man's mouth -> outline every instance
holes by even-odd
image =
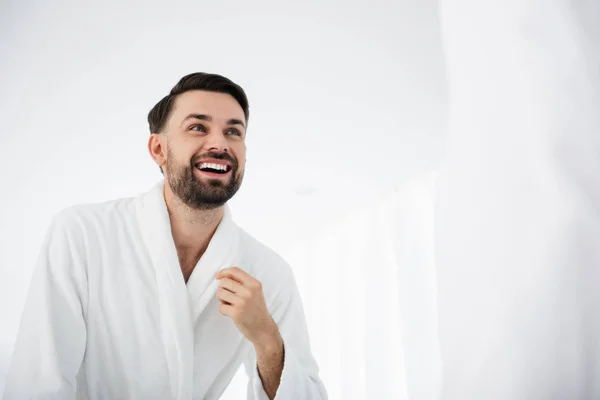
[[[231,171],[232,167],[228,164],[211,162],[202,162],[195,165],[196,169],[207,174],[214,175],[212,174],[219,175],[224,175]]]

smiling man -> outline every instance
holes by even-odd
[[[5,399],[218,399],[243,363],[249,378],[248,399],[326,400],[327,395],[311,353],[300,296],[291,269],[283,259],[235,225],[226,203],[239,190],[244,174],[249,103],[242,88],[223,76],[196,72],[185,77],[149,112],[149,151],[165,178],[145,194],[100,204],[75,206],[58,213],[51,224],[32,280],[5,391]]]

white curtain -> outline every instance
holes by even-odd
[[[442,24],[450,90],[450,113],[447,163],[439,173],[417,179],[370,208],[349,216],[286,256],[294,266],[304,298],[314,348],[332,399],[553,400],[600,399],[600,2],[548,0],[441,0]]]
[[[442,400],[579,400],[600,399],[600,3],[596,0],[441,0],[442,27],[450,87],[450,118],[447,170],[440,184],[436,215],[437,267],[441,342],[444,380]]]
[[[286,257],[293,266],[304,298],[312,345],[331,399],[414,399],[433,400],[437,398],[440,378],[439,352],[436,335],[435,284],[433,245],[432,193],[434,189],[434,174],[427,174],[403,186],[367,209],[359,210],[316,234],[312,240],[301,244]]]

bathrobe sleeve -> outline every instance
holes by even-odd
[[[83,261],[81,256],[83,239],[70,218],[61,213],[55,216],[47,233],[33,274],[21,319],[14,351],[5,389],[4,400],[21,399],[55,399],[66,400],[75,398],[76,388],[76,378],[81,365],[86,345],[86,328],[84,317],[87,287]]]
[[[271,310],[272,316],[277,324],[284,343],[284,365],[279,387],[276,394],[275,400],[324,400],[328,399],[325,387],[319,376],[318,366],[312,355],[309,340],[303,307],[299,291],[289,265],[285,261],[279,260],[282,269],[286,270],[285,277],[276,284],[281,288]],[[253,347],[245,364],[246,371],[250,379],[248,389],[248,400],[268,400],[268,396],[264,390],[258,371],[255,351]]]

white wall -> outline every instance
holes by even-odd
[[[246,182],[232,204],[236,219],[253,234],[285,253],[299,240],[318,231],[327,222],[377,200],[407,178],[434,165],[441,155],[446,96],[435,1],[430,0],[350,2],[316,1],[292,5],[274,1],[232,2],[80,2],[60,0],[52,2],[32,1],[0,2],[0,98],[2,191],[0,213],[0,383],[1,388],[34,260],[51,215],[66,206],[138,194],[161,177],[146,151],[147,129],[145,118],[148,111],[184,74],[195,71],[217,72],[229,77],[247,89],[251,104]]]

